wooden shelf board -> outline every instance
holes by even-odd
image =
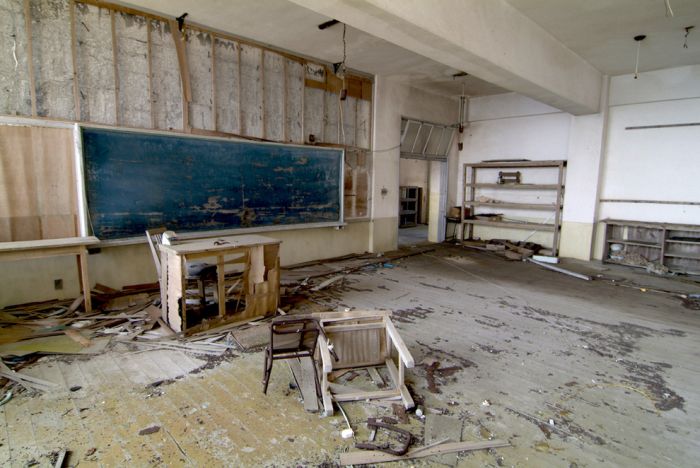
[[[696,225],[687,225],[666,223],[646,222],[611,219],[604,219],[600,221],[610,225],[640,227],[644,227],[654,229],[665,229],[668,231],[683,231],[700,232],[700,226]]]
[[[508,228],[519,229],[530,229],[540,231],[555,232],[555,226],[550,224],[542,224],[525,222],[521,223],[514,222],[498,221],[476,220],[465,220],[461,223],[468,224]]]
[[[471,184],[467,183],[466,186],[468,187],[483,188],[506,189],[516,189],[514,190],[523,189],[548,190],[556,190],[559,186],[556,184],[508,184],[486,183],[481,183]],[[563,184],[561,188],[564,188]]]
[[[693,254],[687,253],[689,254],[673,253],[666,253],[665,252],[664,257],[677,258],[700,260],[700,254]]]
[[[645,269],[646,267],[644,266],[633,264],[607,258],[603,260],[603,263],[608,263],[620,265],[628,267],[631,267]]]
[[[671,243],[683,244],[690,245],[700,245],[700,239],[699,237],[698,241],[685,241],[679,240],[667,239],[666,242]]]
[[[656,248],[660,249],[661,245],[653,243],[648,243],[643,241],[625,240],[614,239],[610,239],[605,242],[610,243],[618,243],[628,245],[647,247]]]
[[[528,167],[532,168],[541,167],[558,167],[561,165],[566,166],[566,161],[552,160],[544,160],[542,161],[524,161],[510,162],[506,161],[498,162],[486,162],[470,164],[465,164],[465,166],[473,168],[513,168]]]
[[[554,211],[558,208],[554,205],[544,204],[520,203],[510,202],[502,202],[496,203],[490,202],[468,201],[465,202],[465,206],[479,206],[483,207],[504,208],[532,209],[535,210],[549,210]]]

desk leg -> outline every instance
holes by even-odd
[[[225,282],[224,259],[224,255],[219,255],[221,256],[217,256],[217,291],[218,311],[220,317],[224,317],[226,312]]]
[[[92,313],[91,294],[91,284],[89,279],[88,268],[88,260],[87,258],[88,254],[87,250],[84,246],[80,251],[79,255],[80,265],[79,272],[84,300],[84,305],[86,313]]]

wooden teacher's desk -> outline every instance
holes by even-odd
[[[54,239],[7,242],[0,243],[0,261],[14,261],[48,257],[74,255],[79,258],[79,274],[84,300],[85,312],[91,312],[91,297],[90,293],[91,287],[88,273],[87,250],[87,246],[100,243],[96,237],[88,236],[90,237],[78,237]]]
[[[190,333],[224,323],[250,319],[259,316],[273,315],[277,310],[279,299],[279,246],[282,241],[259,235],[242,235],[213,238],[180,243],[173,245],[160,245],[161,257],[161,297],[163,318],[175,332],[186,331]],[[199,325],[192,326],[192,321],[187,321],[186,281],[187,263],[206,259],[216,259],[216,295],[218,303],[218,316]],[[235,263],[243,264],[242,277],[227,290],[225,286],[225,265]],[[242,312],[234,311],[233,315],[227,315],[226,298],[229,292],[239,287],[238,300],[244,299],[245,307]]]

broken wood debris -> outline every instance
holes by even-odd
[[[492,239],[487,242],[477,241],[463,241],[462,246],[469,248],[487,252],[503,257],[509,260],[521,260],[529,258],[543,250],[542,246],[538,244],[530,242],[514,242],[502,239]]]
[[[496,448],[510,446],[509,442],[501,440],[493,440],[491,441],[467,442],[448,442],[430,447],[418,447],[410,450],[404,455],[399,456],[389,454],[379,451],[362,451],[343,453],[340,456],[340,465],[357,465],[407,460],[449,453],[479,450]]]

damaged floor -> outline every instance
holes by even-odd
[[[621,279],[627,270],[579,264],[598,280],[583,281],[521,262],[513,262],[456,247],[440,246],[433,251],[385,263],[377,263],[344,275],[321,289],[295,295],[292,311],[359,309],[392,309],[392,318],[418,365],[407,372],[407,382],[426,419],[410,414],[407,426],[422,444],[441,438],[441,432],[461,433],[462,440],[506,439],[512,447],[410,461],[406,466],[597,466],[603,464],[623,466],[689,466],[700,452],[700,372],[699,355],[700,313],[673,294],[653,292],[681,285],[688,292],[698,292],[698,283],[668,281],[653,288],[639,287]],[[338,464],[339,454],[352,448],[352,441],[339,437],[345,423],[339,413],[326,419],[304,411],[285,363],[275,363],[267,397],[261,393],[262,353],[236,351],[223,358],[160,350],[139,350],[127,344],[117,344],[99,356],[46,357],[22,372],[60,384],[56,390],[39,395],[19,394],[0,408],[0,463],[4,466],[50,466],[60,450],[70,450],[69,466],[165,465],[170,466],[285,466]],[[367,436],[363,423],[368,417],[390,415],[391,409],[360,402],[344,404],[359,440]]]

